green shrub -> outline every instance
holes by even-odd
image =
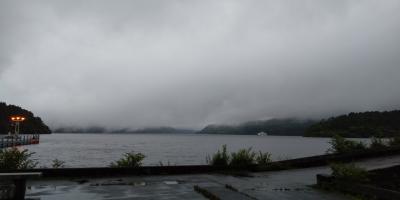
[[[141,153],[137,153],[132,152],[128,153],[125,153],[122,158],[114,162],[110,163],[110,167],[122,167],[133,168],[140,167],[142,164],[142,162],[145,157],[146,156]]]
[[[387,146],[383,140],[383,139],[375,137],[372,137],[371,140],[370,148],[373,149],[382,149],[387,148]]]
[[[326,152],[331,153],[340,153],[338,154],[345,153],[353,152],[355,151],[366,150],[367,148],[365,144],[361,142],[359,142],[348,140],[338,135],[334,135],[329,143],[331,144],[331,148]]]
[[[227,146],[223,145],[221,149],[218,150],[215,154],[211,156],[207,156],[206,160],[209,165],[218,166],[229,166],[235,168],[243,168],[247,166],[257,164],[261,166],[266,166],[270,164],[272,162],[270,153],[262,153],[260,150],[258,154],[256,154],[252,149],[252,148],[245,149],[241,149],[236,152],[234,152],[229,155],[227,151]]]
[[[230,159],[230,158],[227,152],[227,146],[225,145],[223,145],[221,150],[217,150],[219,151],[213,155],[211,159],[210,156],[207,156],[206,160],[208,164],[215,166],[228,166]]]
[[[65,161],[60,160],[56,159],[52,161],[52,168],[64,168],[65,166]]]
[[[30,157],[35,153],[29,153],[26,149],[21,151],[14,147],[13,148],[5,149],[0,149],[0,169],[31,169],[36,167],[37,166],[37,162],[36,162]]]
[[[268,153],[262,153],[260,150],[256,158],[256,163],[261,166],[266,166],[270,165],[271,161],[272,162],[271,158],[271,154],[267,152]]]
[[[368,173],[365,169],[358,167],[353,164],[339,164],[335,163],[337,164],[331,164],[332,176],[336,178],[348,181],[357,182],[364,182],[368,181]]]
[[[389,140],[389,146],[400,146],[400,136],[397,136],[392,138]]]
[[[229,164],[230,166],[235,167],[241,168],[244,167],[254,164],[255,164],[255,160],[256,154],[252,149],[253,148],[250,148],[246,149],[241,149],[236,152],[231,153],[231,160]]]

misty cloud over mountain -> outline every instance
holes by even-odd
[[[252,120],[289,117],[312,118],[326,117],[342,113],[372,110],[400,109],[400,0],[331,1],[306,0],[300,1],[151,1],[31,1],[5,0],[0,2],[0,101],[19,105],[32,111],[52,127],[76,125],[80,126],[103,125],[111,127],[128,127],[169,126],[198,128],[210,123],[236,123]]]

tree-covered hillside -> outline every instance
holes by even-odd
[[[272,120],[260,121],[253,121],[244,123],[236,126],[222,125],[209,125],[197,133],[208,134],[237,134],[254,135],[260,132],[265,132],[269,135],[281,135],[296,136],[300,136],[304,135],[304,131],[315,122],[310,120],[286,119],[270,119]]]
[[[374,112],[352,113],[346,115],[342,115],[337,117],[333,117],[326,120],[321,120],[320,122],[313,125],[306,130],[305,136],[316,137],[330,137],[336,134],[345,137],[369,137],[374,136],[383,137],[400,136],[400,113],[399,109],[394,111],[382,112]]]
[[[0,102],[0,134],[6,134],[9,132],[14,132],[14,127],[10,120],[10,117],[14,115],[21,115],[25,117],[26,119],[24,122],[20,123],[20,133],[25,134],[31,134],[35,133],[46,134],[52,133],[48,126],[44,124],[40,117],[35,117],[33,113],[18,106],[10,105],[5,104],[7,103]]]
[[[131,132],[134,133],[192,133],[196,132],[194,130],[186,129],[182,129],[170,127],[147,127],[149,128],[138,129]]]
[[[130,128],[109,128],[98,126],[92,126],[90,127],[61,127],[54,129],[53,133],[192,133],[196,132],[194,130],[186,129],[181,129],[170,127],[151,127],[139,129],[135,129],[133,130]]]

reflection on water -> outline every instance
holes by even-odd
[[[241,148],[245,148],[252,147],[254,150],[272,153],[273,159],[282,159],[316,155],[324,153],[329,147],[328,138],[309,138],[289,136],[259,136],[237,135],[210,135],[188,134],[53,134],[49,135],[42,135],[41,140],[39,145],[32,145],[23,147],[37,153],[33,156],[39,160],[39,166],[50,166],[51,161],[57,158],[66,162],[67,167],[107,166],[110,162],[120,158],[123,153],[131,151],[141,152],[146,155],[144,162],[145,165],[157,165],[161,162],[165,164],[170,163],[171,165],[204,164],[206,156],[215,152],[224,144],[226,143],[229,151],[235,151]]]

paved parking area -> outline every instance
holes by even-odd
[[[27,198],[44,200],[51,199],[69,200],[90,199],[118,200],[137,199],[143,199],[147,200],[154,199],[168,200],[181,199],[207,199],[193,189],[194,185],[209,189],[217,193],[221,199],[245,199],[249,197],[253,199],[268,199],[272,200],[293,199],[299,200],[300,199],[315,200],[323,199],[328,200],[349,199],[348,197],[340,194],[318,190],[311,187],[316,181],[315,174],[322,173],[330,173],[328,166],[313,168],[280,171],[276,172],[251,173],[246,176],[239,176],[215,174],[181,175],[173,176],[169,175],[165,176],[140,176],[118,177],[95,179],[85,179],[55,180],[49,179],[32,181],[28,182]],[[400,164],[400,156],[393,156],[391,157],[381,158],[358,162],[357,164],[370,169],[383,167]],[[230,185],[238,191],[226,189],[226,185]]]
[[[119,177],[96,179],[54,180],[47,180],[33,181],[29,182],[29,187],[27,191],[27,198],[36,199],[76,199],[111,199],[115,200],[120,199],[183,199],[207,199],[192,189],[196,185],[216,191],[221,199],[231,199],[236,196],[236,199],[246,199],[241,197],[234,191],[226,188],[227,183],[241,192],[257,199],[333,199],[344,199],[342,195],[333,194],[313,189],[309,185],[314,184],[315,180],[314,174],[312,169],[309,171],[303,171],[299,174],[295,172],[265,173],[249,174],[254,177],[239,177],[227,175],[212,174],[192,175],[166,176],[136,177]],[[314,178],[307,180],[301,176],[307,174]]]

